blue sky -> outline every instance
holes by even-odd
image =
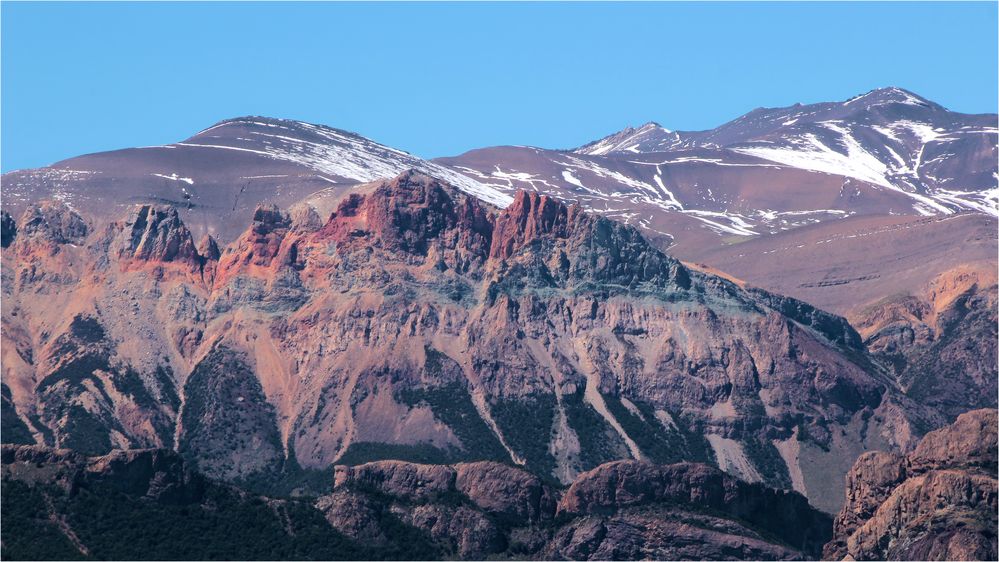
[[[671,129],[709,129],[756,107],[839,100],[888,84],[904,87],[958,111],[974,113],[997,111],[997,3],[693,4],[680,3],[494,4],[144,3],[40,4],[2,3],[2,113],[0,163],[3,171],[40,166],[83,153],[181,140],[223,118],[249,114],[293,118],[347,129],[425,157],[453,155],[473,148],[501,144],[525,144],[557,148],[579,145],[629,125],[654,120]]]

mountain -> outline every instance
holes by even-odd
[[[585,207],[686,244],[711,244],[703,230],[722,236],[749,237],[793,229],[807,224],[869,214],[943,215],[963,211],[999,215],[999,191],[997,187],[997,118],[995,114],[973,115],[956,113],[899,88],[884,88],[848,100],[780,108],[759,108],[713,130],[694,132],[671,131],[655,123],[626,129],[571,151],[557,151],[526,147],[501,147],[481,149],[438,161],[499,190],[530,189],[580,203]]]
[[[889,372],[872,361],[858,335],[844,320],[803,303],[693,270],[652,247],[637,230],[534,193],[522,192],[502,211],[428,176],[407,172],[390,181],[367,184],[344,198],[325,222],[309,210],[290,215],[276,208],[259,207],[249,228],[230,245],[197,244],[176,209],[141,205],[98,230],[65,204],[30,208],[19,220],[15,239],[4,253],[3,374],[6,413],[20,440],[102,454],[113,448],[172,447],[208,475],[238,482],[308,488],[310,475],[329,466],[389,458],[437,463],[470,460],[511,461],[552,482],[565,482],[601,463],[618,459],[710,462],[744,479],[800,491],[830,513],[839,507],[842,478],[855,456],[868,449],[900,450],[943,419],[907,398]]]
[[[650,240],[693,267],[730,276],[736,281],[791,296],[841,315],[857,326],[881,359],[891,364],[903,386],[936,402],[949,395],[956,403],[943,407],[951,417],[971,407],[995,406],[991,392],[972,398],[976,388],[995,388],[996,322],[994,270],[996,266],[999,195],[997,115],[962,115],[900,88],[884,88],[840,102],[757,109],[715,129],[697,132],[671,131],[655,123],[624,130],[568,152],[522,147],[492,147],[437,160],[497,189],[529,189],[546,193],[640,228]],[[978,295],[946,301],[954,310],[942,315],[931,294],[943,280],[971,276],[980,280],[971,289]],[[948,346],[946,368],[937,360],[941,346]],[[969,299],[977,303],[970,315],[962,303]],[[955,385],[945,390],[944,379]]]
[[[903,90],[886,88],[843,102],[758,110],[710,132],[672,132],[652,122],[571,151],[498,146],[429,162],[345,131],[293,121],[253,117],[226,120],[176,144],[89,155],[3,175],[0,338],[2,439],[73,475],[105,454],[145,460],[145,448],[207,481],[217,502],[181,506],[205,525],[239,525],[210,512],[213,505],[231,506],[276,550],[238,551],[248,557],[285,557],[321,542],[356,557],[721,558],[798,558],[818,555],[822,522],[794,491],[827,515],[851,508],[862,483],[844,501],[843,484],[858,458],[910,459],[922,436],[974,409],[998,405],[997,334],[995,116],[959,115]],[[61,498],[23,485],[41,473],[30,470],[3,486],[33,507],[14,516],[56,523],[52,546],[81,552],[62,524],[86,506],[146,514],[145,493]],[[456,483],[472,464],[500,501],[526,497],[512,516]],[[918,536],[922,524],[882,518],[887,527]],[[413,490],[439,477],[447,484],[429,500]],[[788,517],[809,520],[807,537],[788,535]],[[275,507],[276,497],[297,497],[294,516]],[[289,542],[287,537],[319,522],[322,532]],[[858,556],[922,550],[879,550],[865,542]],[[856,528],[839,525],[837,544],[847,544]],[[677,497],[674,482],[698,491],[697,497]],[[763,496],[774,510],[753,510]],[[928,552],[972,552],[933,546]]]
[[[242,231],[258,205],[274,204],[285,208],[314,193],[332,197],[348,192],[354,185],[395,176],[407,169],[416,169],[448,182],[493,204],[506,205],[511,197],[436,164],[343,130],[295,121],[257,117],[243,117],[222,121],[183,141],[169,145],[134,148],[82,156],[58,162],[49,167],[8,173],[3,176],[5,210],[16,217],[31,203],[47,199],[63,201],[84,214],[105,220],[117,218],[123,210],[139,203],[174,205],[197,236],[207,234],[228,243]]]

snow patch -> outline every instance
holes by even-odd
[[[179,177],[177,173],[172,173],[169,175],[155,173],[150,174],[154,176],[174,181],[178,181],[186,183],[193,186],[194,182],[192,178],[183,177]]]

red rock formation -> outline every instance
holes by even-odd
[[[321,228],[314,212],[259,208],[249,229],[215,260],[211,240],[195,250],[189,234],[170,212],[144,208],[141,217],[110,225],[111,236],[87,236],[84,247],[59,249],[60,262],[4,251],[4,271],[20,281],[5,287],[4,376],[14,413],[33,440],[55,444],[82,442],[94,453],[114,447],[176,446],[216,476],[243,478],[254,472],[283,470],[285,454],[305,469],[324,469],[341,459],[402,450],[448,462],[484,460],[512,462],[562,482],[605,461],[638,457],[664,463],[688,460],[716,463],[735,475],[805,492],[814,503],[832,511],[842,500],[838,482],[856,455],[870,448],[904,449],[915,434],[909,420],[932,426],[935,416],[907,400],[863,352],[859,338],[844,320],[790,299],[743,288],[715,276],[694,272],[649,245],[637,230],[537,195],[521,194],[510,208],[500,211],[435,180],[410,172],[392,180],[363,186],[341,201]],[[76,315],[102,337],[88,344],[65,334]],[[199,275],[170,275],[196,255],[204,264]],[[34,226],[23,224],[11,248],[30,243]],[[227,369],[219,357],[238,357],[239,369]],[[120,259],[136,265],[122,271]]]
[[[998,418],[996,410],[978,410],[960,415],[954,424],[927,434],[913,452],[905,456],[874,452],[861,456],[847,477],[847,501],[834,523],[834,539],[825,548],[825,558],[840,559],[847,556],[857,560],[900,559],[929,560],[991,560],[997,557],[997,511],[999,496],[999,482],[997,478],[997,456],[999,452]]]

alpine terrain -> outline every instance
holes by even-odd
[[[997,246],[999,132],[996,115],[962,115],[900,88],[885,88],[839,102],[756,110],[707,132],[671,131],[655,123],[629,128],[572,150],[494,146],[431,161],[331,127],[264,117],[228,118],[178,143],[87,155],[2,176],[2,450],[3,558],[645,559],[992,558],[996,556]]]

